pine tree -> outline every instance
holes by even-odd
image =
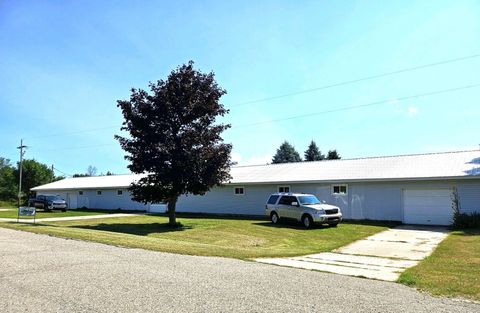
[[[299,154],[291,144],[286,141],[284,141],[277,150],[277,151],[275,155],[272,160],[272,163],[284,163],[297,162],[301,162],[302,160]]]
[[[305,161],[318,161],[326,159],[324,158],[326,157],[322,154],[321,153],[316,144],[313,140],[312,140],[307,149],[304,153],[304,157]]]
[[[330,160],[341,159],[341,158],[336,149],[334,150],[328,151],[327,159]]]

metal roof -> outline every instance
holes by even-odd
[[[471,151],[461,151],[438,153],[392,156],[319,161],[232,167],[231,172],[232,180],[228,183],[235,184],[289,183],[366,181],[385,180],[421,180],[453,178],[457,179],[474,178],[480,178],[480,149]],[[71,178],[32,188],[33,191],[50,190],[106,188],[125,188],[142,175],[114,175],[106,176]]]

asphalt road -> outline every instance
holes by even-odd
[[[462,301],[431,297],[400,284],[337,275],[222,258],[187,256],[124,248],[15,231],[0,228],[0,312],[436,312],[480,312],[480,305]]]

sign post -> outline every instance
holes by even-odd
[[[19,207],[18,211],[17,220],[17,224],[19,221],[20,216],[33,216],[33,223],[35,223],[36,215],[36,208],[34,207]]]

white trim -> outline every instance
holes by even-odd
[[[234,195],[239,196],[241,196],[245,195],[245,187],[243,186],[235,186],[234,185],[233,190]],[[237,189],[237,188],[242,190],[242,193],[236,193]]]
[[[332,184],[331,187],[331,195],[348,195],[348,184]],[[345,187],[346,191],[345,193],[335,193],[333,188],[338,186],[339,188],[344,187]]]
[[[290,193],[291,191],[291,186],[289,185],[278,185],[277,188],[277,192],[282,193]],[[280,191],[280,188],[288,188],[288,191]]]

